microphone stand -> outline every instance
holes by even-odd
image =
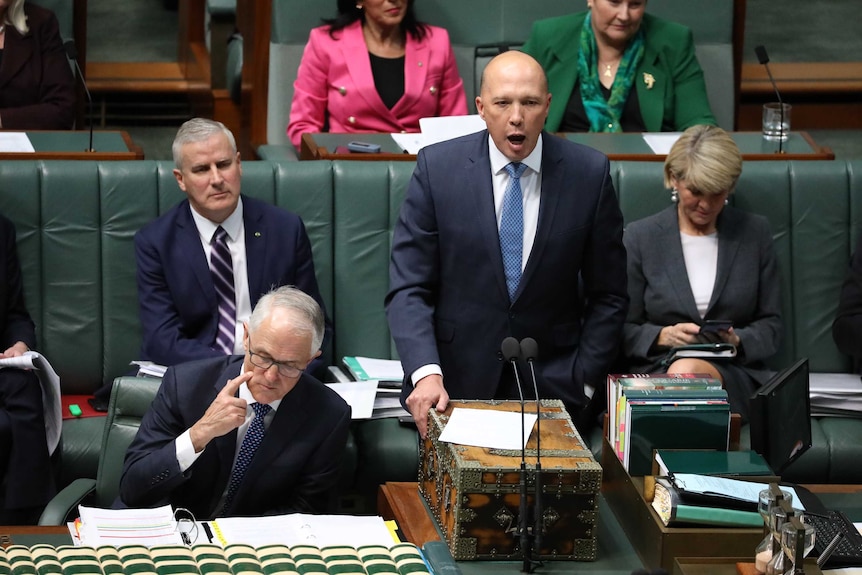
[[[515,338],[507,337],[502,343],[501,347],[504,357],[512,366],[520,398],[521,410],[521,436],[522,440],[521,459],[519,475],[519,485],[520,491],[518,524],[516,532],[519,538],[519,542],[523,558],[523,564],[522,571],[526,573],[532,573],[532,568],[530,544],[530,537],[527,524],[528,500],[526,458],[526,448],[523,442],[523,437],[525,433],[525,412],[524,397],[516,362],[517,357],[521,355],[521,346]]]
[[[64,43],[64,47],[68,57],[73,63],[88,100],[89,120],[89,145],[85,152],[95,152],[93,145],[93,133],[94,129],[93,124],[93,101],[90,93],[82,70],[79,64],[76,46],[73,40],[69,40]]]
[[[537,441],[535,475],[534,479],[535,487],[534,516],[532,533],[533,537],[533,545],[532,550],[537,553],[541,553],[543,534],[543,489],[542,468],[540,456],[541,450],[541,427],[540,400],[537,387],[537,381],[535,373],[534,361],[538,354],[538,346],[534,338],[525,338],[521,343],[522,352],[525,360],[529,366],[536,400],[536,419]]]
[[[780,123],[779,138],[779,143],[778,154],[784,153],[783,146],[783,141],[785,137],[785,127],[784,120],[785,118],[783,102],[779,90],[768,65],[769,59],[765,46],[757,45],[755,50],[759,63],[764,66],[777,97],[779,105],[779,119]]]

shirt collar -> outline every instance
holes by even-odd
[[[497,174],[504,170],[505,166],[513,162],[498,150],[489,132],[488,138],[490,165],[491,163],[492,174]],[[540,133],[534,150],[521,162],[536,173],[540,173],[543,144],[542,135]]]
[[[242,196],[239,196],[236,208],[223,222],[219,223],[214,222],[201,215],[190,207],[191,213],[196,226],[200,234],[208,244],[211,240],[216,230],[220,225],[225,230],[230,240],[235,242],[238,238],[241,231],[243,219],[243,207]]]

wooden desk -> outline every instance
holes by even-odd
[[[404,153],[396,144],[389,134],[367,134],[322,133],[318,134],[304,134],[301,141],[300,160],[415,161],[416,155]],[[732,132],[732,136],[746,161],[783,160],[834,160],[834,154],[831,149],[817,145],[807,132],[791,132],[783,147],[784,153],[778,154],[778,142],[765,142],[760,132]],[[592,147],[606,154],[611,161],[649,161],[664,162],[666,155],[654,154],[640,133],[605,134],[591,133],[557,134],[571,141]],[[354,153],[338,149],[354,139],[380,145],[382,151],[376,154]]]
[[[597,561],[592,562],[546,561],[538,572],[544,573],[553,572],[569,573],[576,571],[582,575],[630,575],[631,571],[644,567],[634,549],[630,544],[616,518],[603,499],[599,498],[598,545]],[[420,496],[417,482],[394,483],[390,482],[381,486],[378,492],[378,513],[385,519],[396,520],[402,533],[407,540],[421,546],[426,542],[440,539],[435,524]],[[520,570],[520,562],[510,561],[461,561],[457,564],[465,575],[491,575],[502,572],[515,573]]]
[[[144,159],[144,154],[141,148],[133,142],[128,133],[124,131],[94,131],[93,138],[93,147],[97,151],[91,152],[86,151],[89,145],[89,131],[30,131],[26,133],[35,151],[31,153],[22,153],[0,152],[0,160],[95,160],[99,161],[138,160]]]
[[[68,545],[72,544],[72,539],[66,526],[0,526],[0,546],[7,547],[10,545],[33,545],[41,543],[46,543],[56,545]]]

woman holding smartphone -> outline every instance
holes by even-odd
[[[624,330],[623,349],[627,371],[641,373],[704,373],[723,381],[732,410],[747,419],[749,396],[770,376],[762,362],[778,350],[782,330],[779,274],[772,236],[766,219],[726,205],[742,171],[742,157],[732,138],[721,128],[702,125],[687,129],[671,149],[664,166],[665,184],[671,191],[671,207],[629,225],[625,231],[630,308]],[[665,367],[661,362],[672,348],[706,341],[730,343],[736,347],[736,357],[723,359],[682,358]]]

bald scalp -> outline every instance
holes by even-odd
[[[508,67],[513,66],[532,68],[538,74],[540,82],[540,87],[543,94],[548,94],[548,84],[547,77],[543,68],[533,57],[523,52],[515,50],[509,50],[494,57],[486,66],[483,71],[481,76],[480,95],[484,96],[487,83],[489,78]]]

